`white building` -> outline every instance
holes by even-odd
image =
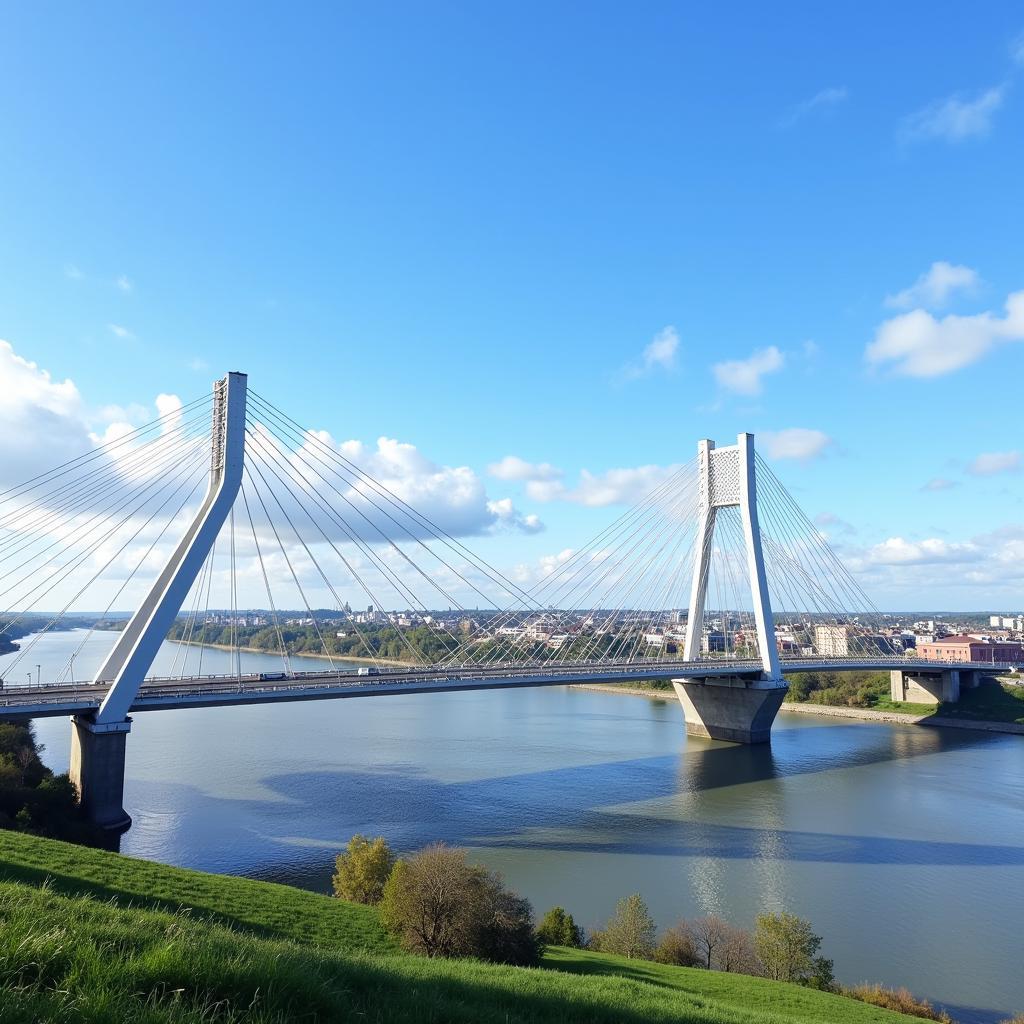
[[[847,657],[849,653],[849,631],[847,626],[823,625],[816,625],[815,630],[815,644],[818,654],[825,657]]]

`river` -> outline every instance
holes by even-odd
[[[182,866],[268,879],[328,892],[334,855],[352,833],[382,834],[400,851],[438,839],[463,845],[531,900],[538,915],[553,904],[565,905],[586,928],[598,927],[620,897],[641,891],[662,927],[679,917],[712,913],[748,927],[760,910],[788,910],[811,919],[841,980],[902,985],[947,1007],[962,1022],[989,1024],[1024,1007],[1019,947],[1024,916],[1024,737],[779,714],[771,746],[745,747],[685,738],[678,703],[569,687],[366,699],[137,714],[129,741],[125,804],[135,823],[122,840],[123,853]],[[85,635],[77,631],[43,637],[18,669],[53,675]],[[39,720],[46,762],[58,772],[68,769],[70,731],[66,719]],[[75,659],[76,679],[94,671],[114,636],[98,632]],[[242,654],[244,669],[279,671],[278,657]],[[206,649],[204,671],[228,671],[230,655]],[[167,643],[154,671],[168,671],[180,647]],[[294,658],[293,668],[323,668],[322,660]],[[0,675],[13,657],[0,657]]]

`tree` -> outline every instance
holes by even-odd
[[[727,924],[725,930],[724,940],[720,945],[717,953],[715,967],[720,971],[755,975],[762,975],[763,969],[755,949],[751,933],[746,929]]]
[[[708,915],[697,919],[690,923],[690,928],[702,966],[709,970],[713,968],[719,951],[729,938],[730,925],[718,916],[714,915]]]
[[[496,962],[525,965],[537,964],[539,957],[539,945],[533,927],[532,911],[529,902],[506,890],[500,876],[481,867],[466,863],[466,851],[437,843],[396,862],[384,888],[381,904],[381,918],[386,927],[397,935],[405,948],[431,957],[476,956]]]
[[[820,975],[827,972],[831,985],[831,962],[815,957],[823,939],[813,933],[810,922],[788,913],[761,914],[756,918],[754,940],[755,949],[767,976],[776,980],[795,982],[806,985],[821,980]]]
[[[366,904],[378,904],[382,898],[385,884],[392,871],[395,861],[394,854],[382,836],[371,840],[357,833],[349,841],[345,850],[336,857],[336,869],[332,879],[334,895],[343,899]]]
[[[693,967],[700,963],[694,937],[685,921],[681,921],[676,925],[668,928],[662,935],[654,952],[654,959],[660,963]]]
[[[646,904],[638,892],[626,898],[618,901],[614,915],[606,924],[601,936],[600,950],[636,959],[651,959],[653,955],[656,929]]]
[[[578,948],[581,944],[581,933],[572,916],[565,911],[563,907],[557,906],[552,908],[545,914],[537,928],[537,935],[540,941],[548,945],[556,945]]]

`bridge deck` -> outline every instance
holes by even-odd
[[[621,683],[679,679],[748,678],[754,686],[771,687],[777,684],[762,679],[760,662],[724,659],[719,661],[602,663],[535,666],[517,665],[473,667],[382,669],[369,676],[335,670],[274,676],[269,673],[146,680],[130,712],[314,700],[489,689],[507,689],[589,683]],[[97,711],[107,691],[108,684],[53,684],[15,686],[0,690],[0,719],[51,717]],[[818,671],[883,670],[895,669],[936,673],[948,670],[1000,672],[1013,670],[1014,665],[999,663],[940,663],[927,660],[881,659],[813,659],[785,661],[781,666],[784,674]]]

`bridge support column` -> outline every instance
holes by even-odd
[[[131,719],[109,724],[99,724],[82,716],[74,716],[72,720],[72,741],[70,765],[70,778],[78,794],[80,807],[89,821],[107,830],[121,832],[130,827],[131,819],[123,807],[124,776],[126,739],[131,726]]]
[[[895,701],[926,704],[933,704],[957,702],[960,696],[961,683],[960,672],[955,669],[928,671],[917,670],[909,671],[899,669],[891,671],[891,699]],[[972,682],[967,685],[977,685]]]
[[[746,744],[770,743],[772,724],[787,692],[787,685],[781,680],[751,680],[736,678],[685,679],[673,680],[673,685],[683,708],[687,735]]]

